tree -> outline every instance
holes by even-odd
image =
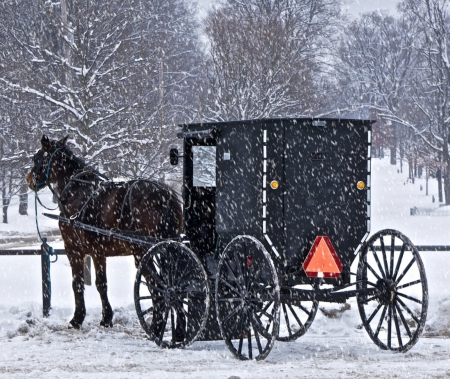
[[[1,23],[0,40],[5,41],[8,53],[21,60],[21,75],[12,72],[0,77],[0,85],[10,93],[25,94],[42,107],[37,116],[43,121],[39,129],[59,134],[71,134],[74,145],[90,164],[101,161],[104,169],[114,175],[149,176],[160,176],[161,158],[151,160],[150,150],[160,153],[157,147],[162,141],[173,140],[173,133],[169,132],[168,125],[188,117],[193,98],[192,83],[196,76],[202,59],[193,8],[184,0],[126,0],[119,2],[106,2],[98,0],[63,0],[57,3],[14,0],[0,5]]]
[[[438,180],[442,177],[446,204],[450,206],[450,172],[449,168],[450,162],[449,146],[450,126],[450,110],[449,106],[450,96],[450,56],[449,52],[450,18],[449,0],[404,0],[401,4],[400,8],[403,13],[416,21],[420,25],[421,37],[414,46],[420,55],[421,59],[417,68],[419,73],[415,82],[416,91],[413,97],[413,102],[422,123],[410,121],[409,125],[425,144],[429,154],[437,157],[433,160],[440,162],[438,176]]]
[[[419,33],[416,22],[407,17],[396,18],[386,13],[372,12],[363,15],[352,23],[345,29],[343,37],[337,51],[338,62],[337,67],[339,78],[339,86],[342,90],[342,95],[338,97],[345,100],[348,108],[367,108],[376,118],[380,118],[391,149],[391,163],[395,165],[398,149],[402,158],[404,154],[407,134],[402,122],[405,118],[404,109],[411,108],[410,103],[411,90],[418,55],[413,47]],[[385,129],[389,124],[389,130]]]
[[[319,108],[322,100],[317,91],[318,83],[316,77],[320,64],[320,60],[325,54],[325,46],[334,33],[340,13],[339,2],[334,0],[251,0],[243,2],[236,0],[223,0],[218,7],[209,13],[205,22],[205,30],[210,46],[210,56],[208,77],[209,81],[207,104],[208,117],[213,120],[247,119],[280,116],[312,114]]]

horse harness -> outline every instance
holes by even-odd
[[[131,229],[136,222],[132,209],[132,190],[140,183],[148,183],[161,190],[168,189],[169,197],[168,202],[173,198],[180,202],[174,191],[163,184],[145,179],[138,179],[127,182],[114,182],[96,170],[86,165],[78,158],[72,155],[66,154],[62,148],[57,148],[51,155],[47,163],[46,176],[45,181],[36,185],[36,197],[39,202],[44,208],[52,210],[43,205],[37,194],[37,189],[41,186],[47,184],[53,194],[58,202],[58,206],[63,216],[67,218],[63,205],[64,197],[69,190],[71,183],[79,183],[93,186],[94,190],[90,194],[80,210],[68,217],[72,220],[78,219],[79,222],[83,222],[86,212],[90,203],[103,192],[112,187],[117,187],[129,185],[122,201],[120,215],[116,227],[110,230],[114,232],[121,232],[136,233],[131,230],[120,230],[121,225],[124,217],[127,200],[131,218],[131,222],[128,228]],[[48,181],[51,164],[54,156],[59,151],[66,155],[71,159],[84,166],[75,173],[61,191],[59,196]],[[36,171],[40,169],[48,153],[45,152],[40,158],[37,153],[33,158],[35,165],[39,164]],[[83,239],[76,228],[73,228],[77,237],[79,246],[86,250],[89,248],[83,243]],[[162,219],[164,223],[169,217],[170,208],[168,205]],[[92,180],[88,180],[84,178],[89,175],[96,177]]]

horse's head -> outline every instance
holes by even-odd
[[[47,136],[43,135],[41,142],[41,147],[33,157],[33,167],[26,177],[29,188],[33,190],[39,190],[50,184],[56,183],[60,175],[68,175],[71,171],[67,166],[72,160],[73,154],[66,146],[68,136],[58,141],[54,140],[50,140]]]

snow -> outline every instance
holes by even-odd
[[[292,343],[277,342],[266,360],[261,362],[242,362],[232,357],[223,341],[197,342],[185,350],[163,350],[147,339],[140,327],[134,310],[133,289],[135,271],[133,257],[108,258],[108,290],[111,303],[115,311],[113,329],[99,328],[101,314],[100,300],[94,285],[86,287],[87,318],[81,330],[67,329],[67,321],[72,317],[73,303],[70,268],[66,256],[60,256],[57,262],[51,265],[52,289],[52,312],[49,318],[42,318],[40,257],[0,256],[0,378],[55,378],[138,378],[153,375],[164,378],[186,377],[191,378],[284,378],[289,377],[354,378],[444,378],[450,376],[450,296],[448,286],[450,267],[450,252],[421,252],[427,271],[430,305],[424,334],[409,352],[400,354],[380,350],[370,339],[361,324],[355,300],[347,301],[351,308],[330,319],[320,310],[307,334]],[[388,158],[372,160],[372,232],[387,228],[399,229],[417,245],[450,245],[450,217],[410,216],[410,208],[438,208],[438,204],[432,202],[432,194],[437,200],[437,185],[435,180],[429,180],[429,195],[425,196],[425,179],[416,179],[414,184],[407,181],[405,173],[397,173],[399,167],[391,166]],[[26,246],[40,247],[36,236],[33,205],[30,203],[29,216],[18,216],[16,201],[9,209],[9,224],[0,224],[0,240],[9,236],[15,243],[2,244],[0,248]],[[39,224],[43,235],[49,235],[51,230],[56,228],[56,222],[44,217],[39,217]],[[50,192],[41,196],[44,203],[53,207]],[[52,247],[61,248],[62,242],[50,236]],[[340,304],[320,304],[328,310],[341,308]]]

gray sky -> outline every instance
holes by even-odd
[[[361,13],[382,9],[387,10],[392,13],[395,13],[396,6],[397,0],[355,0],[347,2],[349,3],[343,7],[348,10],[351,15],[357,16]],[[217,2],[214,0],[197,0],[200,10],[200,14],[204,15],[209,7]]]

